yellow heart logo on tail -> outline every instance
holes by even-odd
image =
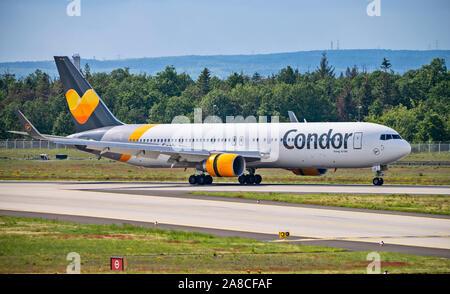
[[[75,90],[71,89],[66,92],[66,99],[68,103],[70,111],[77,121],[78,123],[83,124],[87,121],[92,113],[96,108],[99,102],[99,98],[93,89],[90,89],[85,92],[81,98]]]

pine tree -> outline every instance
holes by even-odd
[[[278,80],[287,84],[294,84],[296,80],[296,77],[293,69],[289,66],[286,66],[288,67],[282,69],[278,75]]]
[[[322,53],[322,58],[319,66],[316,71],[322,79],[326,77],[326,76],[333,77],[334,77],[334,67],[328,65],[328,61],[325,52]]]
[[[200,92],[202,96],[206,95],[210,90],[209,81],[210,83],[210,71],[206,68],[204,68],[198,79],[198,85]]]
[[[251,80],[254,82],[259,83],[262,79],[263,77],[257,72],[255,72],[252,77]]]
[[[382,63],[381,67],[385,72],[392,66],[389,60],[384,57]]]
[[[338,117],[339,121],[345,121],[343,122],[350,121],[353,119],[352,115],[355,111],[356,106],[354,101],[351,95],[351,92],[350,85],[346,85],[342,94],[337,98],[336,105]]]
[[[372,92],[372,87],[370,84],[369,80],[369,76],[367,75],[364,82],[361,87],[360,94],[360,106],[362,106],[361,113],[362,117],[368,114],[370,105],[374,102],[374,98],[371,92]]]
[[[90,72],[90,68],[88,64],[89,63],[86,63],[84,69],[84,76],[89,82],[91,78],[92,77]]]

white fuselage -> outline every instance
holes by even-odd
[[[390,128],[379,124],[360,122],[349,122],[343,123],[265,123],[193,124],[164,124],[156,125],[140,135],[134,142],[148,144],[169,146],[181,150],[207,150],[211,152],[257,151],[264,155],[261,161],[247,162],[247,167],[262,168],[358,168],[389,164],[409,154],[411,149],[409,144],[398,136],[397,132]],[[168,161],[169,156],[162,154],[156,157],[140,154],[129,159],[128,163],[148,167],[177,167]],[[105,133],[102,140],[110,141],[129,142],[130,129],[135,129],[142,125],[125,125],[112,128]],[[381,140],[382,134],[391,135],[391,139]]]

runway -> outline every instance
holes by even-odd
[[[228,183],[198,186],[187,185],[184,183],[133,183],[132,189],[137,190],[169,191],[209,191],[218,192],[222,191],[231,192],[268,192],[291,193],[344,193],[367,194],[402,194],[425,195],[450,195],[450,186],[436,186],[402,185],[387,185],[381,186],[354,184],[353,185],[331,184],[271,184],[249,185],[244,185]],[[128,186],[125,184],[120,186],[121,190]]]
[[[119,183],[15,182],[0,182],[0,211],[26,215],[32,213],[36,216],[71,218],[79,220],[97,220],[97,222],[133,222],[155,226],[156,221],[160,227],[185,229],[223,235],[236,235],[276,242],[279,231],[290,231],[290,241],[368,251],[392,251],[432,256],[440,256],[450,258],[450,218],[445,216],[431,216],[378,212],[350,209],[325,208],[285,204],[236,199],[225,199],[210,197],[199,197],[183,193],[187,191],[214,190],[225,191],[259,191],[296,192],[321,191],[331,189],[335,192],[347,189],[353,191],[367,191],[358,193],[369,193],[373,189],[387,193],[400,193],[396,187],[389,186],[377,187],[358,185],[277,185],[243,186],[228,184],[205,186],[192,186],[180,183]],[[403,186],[399,190],[415,191],[411,194],[435,194],[449,195],[449,187]],[[378,245],[381,240],[386,244],[382,248]]]

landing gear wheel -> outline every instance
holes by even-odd
[[[200,185],[204,185],[206,183],[206,179],[204,175],[201,175],[197,176],[197,184]]]
[[[387,165],[377,165],[379,166],[374,166],[373,165],[372,170],[376,172],[375,178],[373,180],[373,184],[377,186],[382,186],[384,182],[384,181],[382,177],[384,176],[383,171],[389,170],[388,169]]]
[[[373,181],[373,185],[377,186],[379,182],[379,178],[374,178]]]
[[[189,178],[189,184],[194,185],[197,183],[197,179],[195,175],[191,175]]]
[[[379,186],[383,185],[384,181],[383,178],[377,178],[377,177],[373,179],[373,183],[374,185]]]
[[[212,176],[203,174],[197,175],[194,174],[189,177],[189,184],[194,185],[199,184],[197,185],[212,184],[213,180]]]
[[[255,184],[260,184],[262,180],[262,178],[260,175],[256,174],[254,174],[254,170],[249,174],[244,174],[238,177],[238,180],[240,184],[250,184],[248,185]]]

